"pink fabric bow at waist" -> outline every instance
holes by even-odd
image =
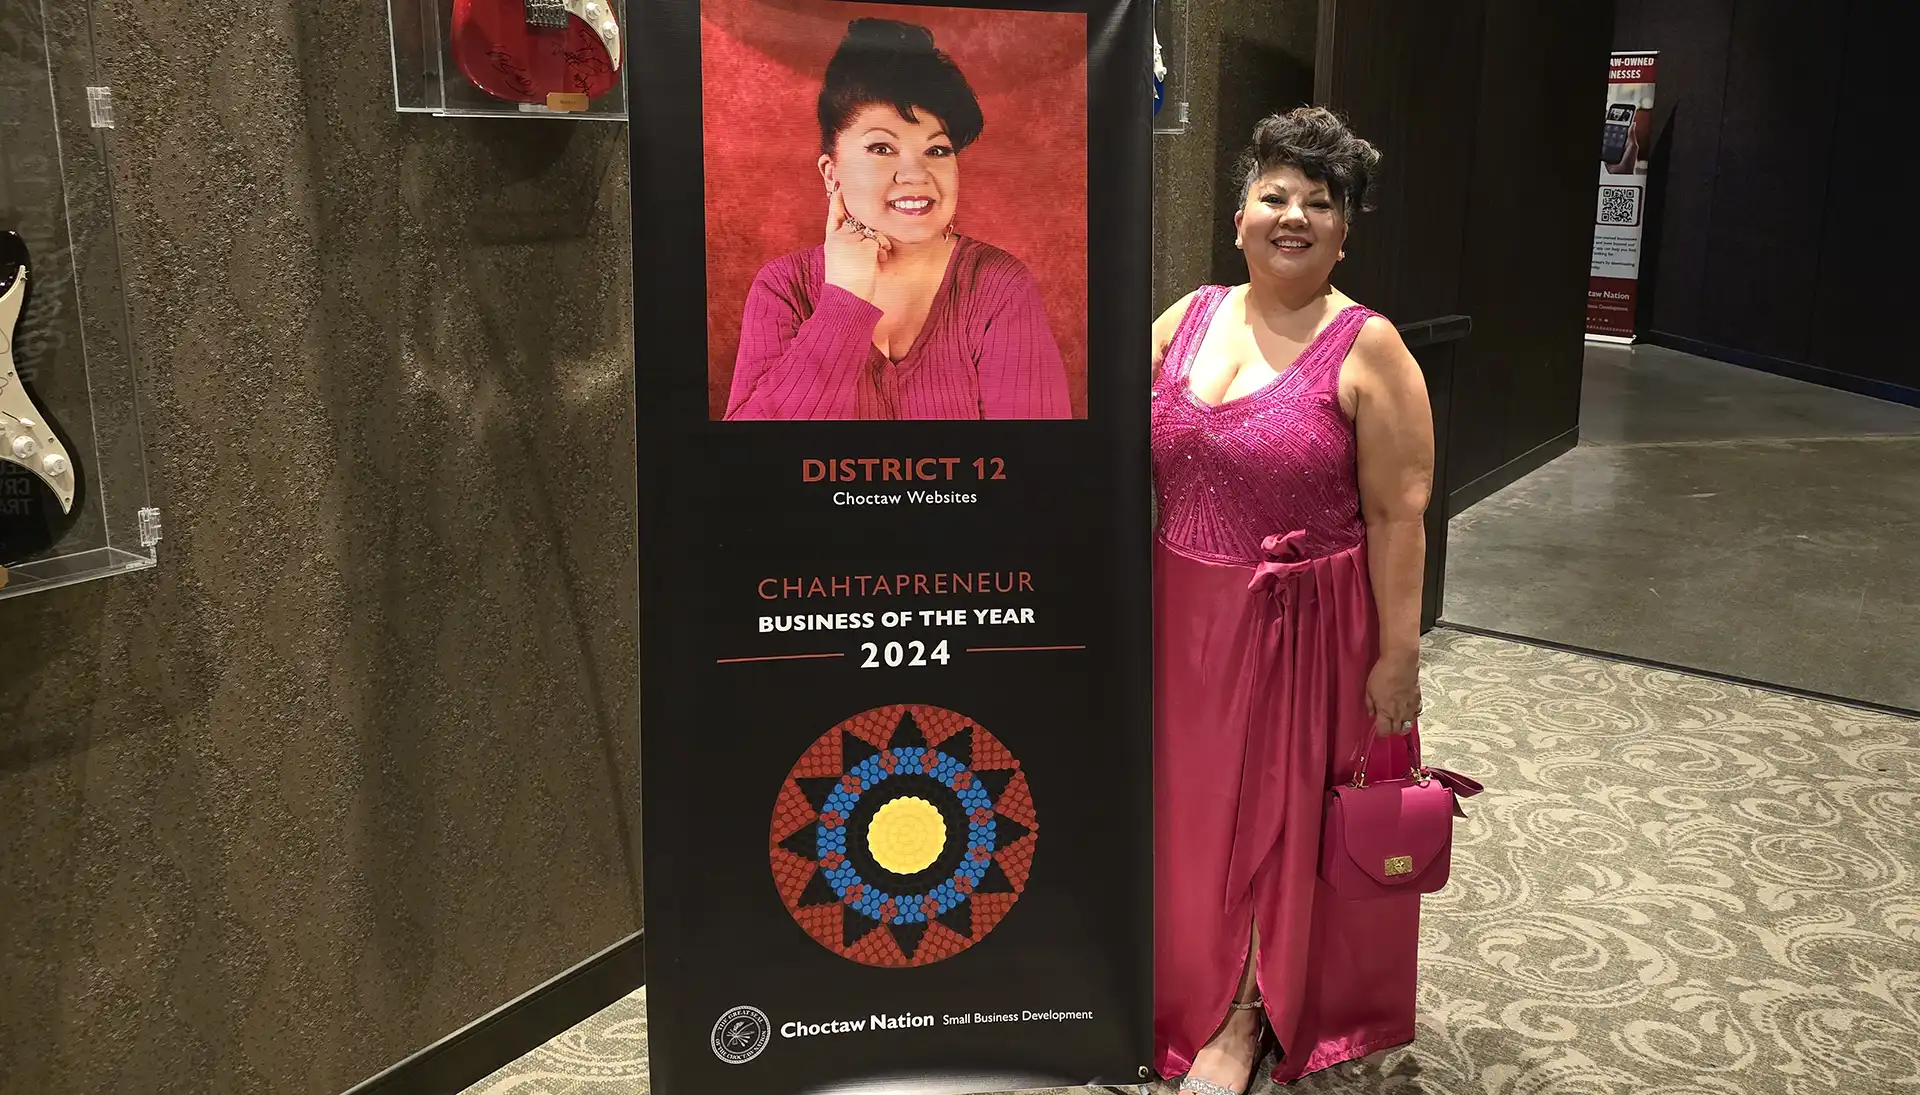
[[[1272,592],[1284,598],[1291,588],[1291,578],[1310,569],[1316,561],[1306,556],[1306,534],[1304,530],[1296,530],[1288,533],[1271,535],[1262,542],[1262,551],[1266,558],[1256,566],[1248,587],[1251,592]]]

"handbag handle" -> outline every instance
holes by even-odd
[[[1357,789],[1366,787],[1366,771],[1374,741],[1381,736],[1370,726],[1354,756],[1354,775],[1349,785]],[[1412,754],[1408,776],[1424,784],[1430,777],[1422,759],[1421,742],[1416,729],[1407,735],[1412,738]]]

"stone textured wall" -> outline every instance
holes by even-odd
[[[93,25],[68,20],[76,43],[94,34],[100,72],[117,99],[116,182],[154,497],[167,526],[158,570],[0,603],[0,1092],[45,1094],[336,1093],[636,930],[639,923],[632,339],[625,126],[545,121],[452,121],[395,114],[381,0],[100,0]]]

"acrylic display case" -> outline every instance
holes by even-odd
[[[1161,82],[1159,107],[1153,119],[1153,132],[1157,134],[1184,134],[1189,126],[1189,105],[1188,84],[1189,0],[1156,0],[1154,11],[1155,29],[1159,50],[1159,62],[1166,72]]]
[[[388,0],[396,109],[443,116],[536,117],[623,121],[627,118],[626,84],[627,24],[621,0]]]
[[[0,234],[0,281],[9,287],[0,297],[0,341],[0,525],[1,599],[155,566],[161,518],[149,499],[135,366],[123,294],[112,181],[112,94],[95,78],[90,5],[59,0],[26,0],[0,8]]]

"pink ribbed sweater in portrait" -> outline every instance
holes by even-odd
[[[747,298],[726,416],[730,420],[967,419],[1046,419],[1072,416],[1066,372],[1033,277],[1018,259],[989,245],[960,236],[918,338],[900,362],[891,362],[872,343],[882,310],[839,287],[824,285],[824,248],[816,247],[774,260],[758,273]]]

